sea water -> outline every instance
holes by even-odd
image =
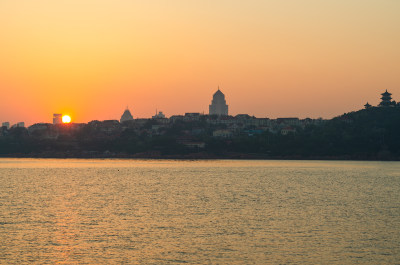
[[[0,264],[202,264],[395,264],[400,262],[400,162],[291,161],[239,161],[227,160],[193,161],[152,160],[22,159],[0,159]]]

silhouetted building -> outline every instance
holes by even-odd
[[[382,95],[380,104],[378,105],[381,106],[389,106],[393,105],[393,102],[390,100],[392,100],[391,95],[393,95],[386,90],[385,92],[380,95]]]
[[[24,128],[25,126],[24,122],[19,122],[15,124],[10,128],[18,128],[16,127]]]
[[[225,95],[221,92],[219,88],[218,88],[217,92],[214,93],[211,105],[209,105],[209,114],[212,115],[228,115],[228,105],[226,104]]]
[[[284,125],[299,126],[301,124],[299,118],[277,118],[277,123],[280,124]]]
[[[158,114],[156,110],[156,113],[153,117],[152,115],[152,119],[164,119],[165,117],[165,116],[162,111],[159,111]]]
[[[368,109],[372,107],[368,102],[364,105],[365,109]]]
[[[201,115],[201,113],[185,113],[185,117],[200,117]]]
[[[199,113],[185,113],[184,119],[182,120],[187,121],[196,121],[200,120],[201,114]]]
[[[239,114],[234,117],[237,119],[242,120],[251,119],[252,117],[250,115],[246,114]]]
[[[53,122],[54,126],[56,124],[61,124],[62,122],[62,114],[53,114]]]
[[[3,122],[2,125],[2,127],[6,127],[7,131],[10,127],[10,123],[8,122]]]
[[[117,121],[119,120],[105,120],[101,122],[98,127],[99,131],[109,133],[114,133],[119,131],[120,129],[120,123]]]
[[[121,117],[120,121],[121,123],[127,121],[132,121],[133,119],[133,117],[130,112],[128,108],[124,111],[124,112],[122,116]]]
[[[184,116],[182,115],[173,115],[168,119],[173,123],[174,123],[178,121],[182,121],[184,120]]]

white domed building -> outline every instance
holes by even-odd
[[[228,105],[226,104],[225,95],[221,92],[219,88],[218,88],[217,92],[214,93],[211,105],[209,105],[209,115],[216,115],[223,116],[221,115],[227,116],[228,114]]]

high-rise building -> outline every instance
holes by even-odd
[[[121,117],[120,121],[121,123],[126,121],[130,121],[133,120],[133,117],[131,113],[127,107],[126,109]]]
[[[209,105],[209,114],[212,115],[220,115],[218,116],[224,115],[228,115],[228,105],[226,104],[225,95],[221,92],[219,88],[218,88],[217,92],[214,93],[211,105]]]
[[[61,124],[62,122],[62,114],[53,114],[53,124]]]
[[[2,125],[2,127],[6,127],[7,129],[7,131],[10,127],[10,123],[8,122],[3,122]]]
[[[23,127],[21,128],[25,127],[25,123],[23,122],[18,122],[16,125],[16,127]]]

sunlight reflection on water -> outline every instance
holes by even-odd
[[[90,264],[129,263],[156,264],[175,263],[266,264],[289,263],[304,264],[362,264],[395,263],[400,260],[400,162],[288,161],[237,161],[227,160],[205,161],[143,160],[31,159],[0,159],[0,234],[1,242],[0,261],[6,263],[69,264],[73,263]]]

